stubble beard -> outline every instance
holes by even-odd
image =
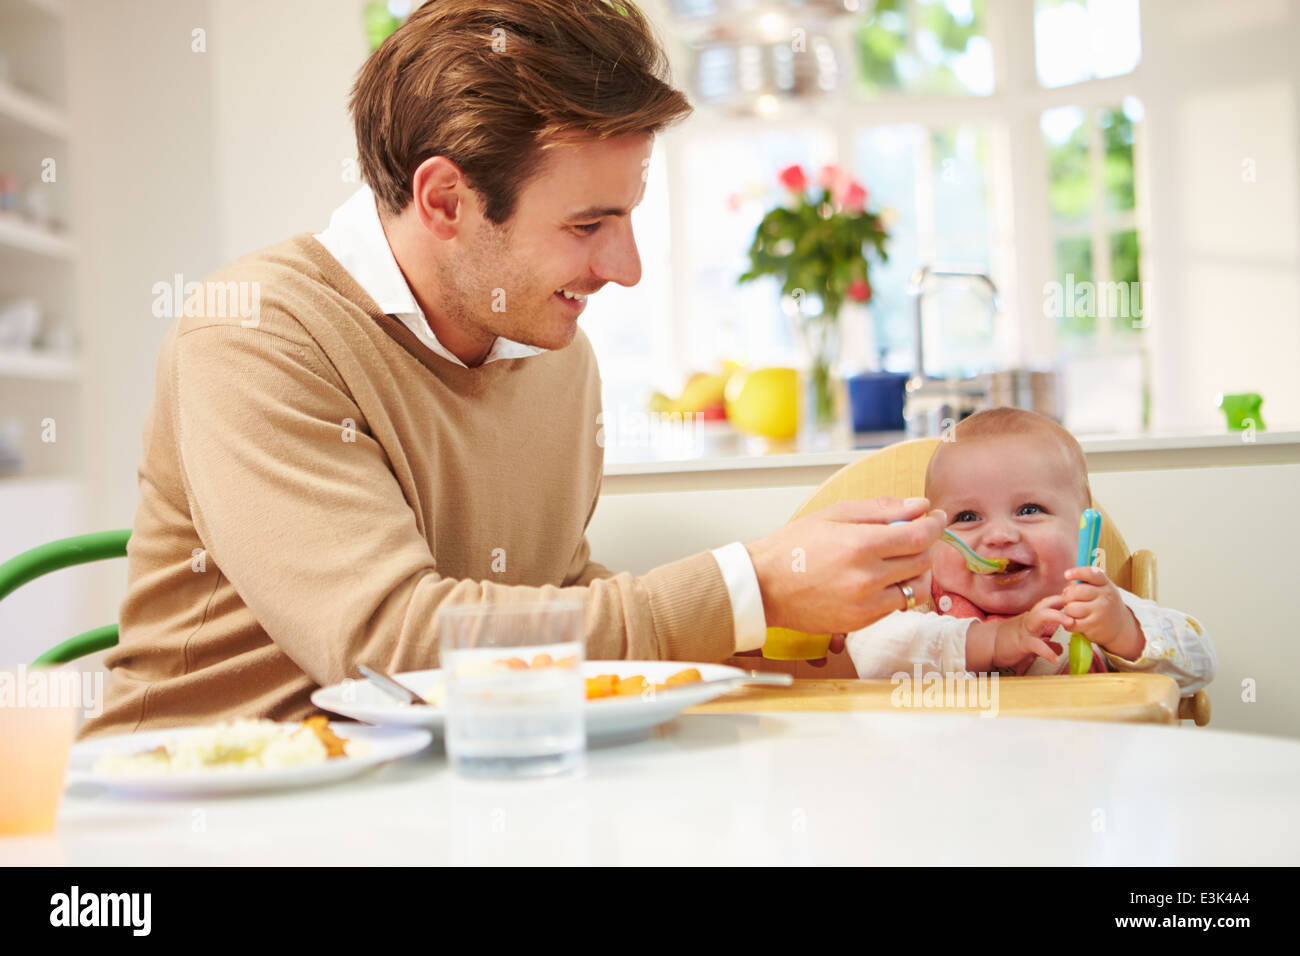
[[[483,343],[484,350],[489,349],[495,338],[500,337],[537,348],[550,349],[562,348],[570,342],[576,333],[576,324],[562,342],[542,340],[541,329],[528,325],[528,317],[541,317],[553,305],[550,300],[554,290],[548,290],[539,303],[528,302],[526,291],[537,286],[516,268],[507,230],[488,225],[483,238],[471,254],[454,263],[442,263],[438,282],[449,293],[444,297],[445,315],[450,322]]]

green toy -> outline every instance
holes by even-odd
[[[1266,429],[1260,413],[1263,398],[1259,393],[1222,394],[1219,398],[1218,406],[1226,415],[1228,430],[1246,430],[1248,422],[1253,423],[1254,430],[1261,431]]]

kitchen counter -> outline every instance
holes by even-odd
[[[841,434],[814,448],[806,443],[770,443],[741,434],[726,423],[707,422],[635,446],[626,444],[606,449],[605,491],[667,491],[682,488],[777,486],[819,484],[840,468],[877,448],[906,440],[905,431]],[[1169,431],[1129,434],[1078,436],[1088,461],[1090,473],[1178,468],[1300,463],[1300,428],[1250,432]]]

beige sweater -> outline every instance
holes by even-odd
[[[82,736],[194,724],[245,715],[292,721],[313,712],[308,695],[318,686],[357,676],[358,662],[400,671],[438,666],[435,612],[440,606],[576,598],[584,602],[588,658],[721,660],[735,650],[730,599],[716,559],[704,551],[636,577],[591,562],[585,531],[600,494],[604,452],[597,442],[600,381],[593,350],[582,331],[562,350],[465,369],[430,352],[400,321],[385,315],[323,246],[306,234],[237,260],[206,281],[257,283],[260,314],[246,325],[239,313],[179,317],[165,334],[156,370],[155,399],[144,426],[139,503],[129,547],[128,589],[120,611],[121,641],[107,658],[111,671],[103,714],[84,725]]]

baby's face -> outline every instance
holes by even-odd
[[[1078,485],[1064,450],[1048,436],[1017,435],[986,439],[959,440],[945,448],[931,475],[929,494],[934,507],[943,509],[949,517],[949,529],[984,557],[1010,559],[1006,572],[984,575],[969,572],[961,554],[949,544],[937,543],[932,550],[934,578],[943,589],[964,596],[989,613],[1012,615],[1026,611],[1045,596],[1061,593],[1066,584],[1064,573],[1075,564],[1081,506]]]

